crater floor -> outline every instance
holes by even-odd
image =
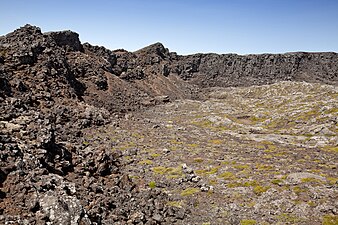
[[[203,101],[181,100],[153,107],[143,112],[128,114],[123,118],[116,118],[116,122],[104,127],[85,130],[83,141],[89,147],[108,145],[112,151],[121,150],[126,166],[125,171],[141,189],[158,188],[169,194],[171,200],[166,203],[175,207],[188,209],[191,213],[183,220],[182,224],[338,224],[338,140],[337,136],[338,102],[338,90],[336,86],[293,82],[281,82],[276,84],[241,88],[213,88],[205,91],[207,98]]]

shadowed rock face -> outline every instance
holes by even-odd
[[[58,46],[68,48],[73,51],[82,51],[83,49],[81,43],[79,39],[79,35],[77,33],[70,31],[63,31],[59,32],[53,32],[45,33],[45,35],[49,36],[55,41]]]
[[[232,54],[219,55],[215,54],[199,54],[188,56],[180,56],[177,61],[177,66],[172,69],[186,80],[192,80],[197,84],[205,87],[216,86],[242,86],[259,85],[273,83],[279,81],[296,81],[317,82],[336,85],[338,81],[338,54],[333,52],[321,53],[316,53],[294,52],[296,53],[275,54],[247,55],[243,56]]]
[[[0,38],[0,209],[0,223],[11,222],[21,224],[44,224],[48,222],[64,224],[111,224],[118,221],[134,224],[174,224],[183,219],[187,213],[184,209],[165,205],[170,198],[159,190],[141,189],[128,178],[128,174],[123,173],[125,153],[111,151],[113,145],[108,141],[99,147],[83,141],[83,130],[100,127],[107,124],[118,127],[118,115],[178,99],[199,98],[204,87],[249,86],[255,84],[265,84],[288,80],[337,84],[338,58],[337,53],[300,53],[251,55],[245,56],[233,55],[201,54],[182,56],[172,53],[161,44],[157,43],[134,52],[119,50],[112,51],[105,48],[81,43],[78,34],[71,31],[42,33],[39,27],[27,25]]]

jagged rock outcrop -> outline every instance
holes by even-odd
[[[157,43],[135,52],[120,50],[111,51],[103,47],[93,46],[87,43],[82,45],[77,34],[71,31],[42,33],[39,27],[27,25],[0,38],[0,206],[0,223],[33,224],[110,224],[119,222],[121,224],[172,224],[184,218],[186,212],[182,209],[173,208],[165,204],[169,197],[157,190],[140,190],[121,169],[124,163],[120,152],[112,152],[110,143],[103,144],[100,148],[93,148],[90,143],[83,143],[82,130],[110,123],[120,113],[131,111],[181,98],[196,98],[202,87],[225,86],[244,86],[270,83],[282,80],[301,80],[309,82],[320,82],[337,85],[338,58],[337,53],[293,53],[281,55],[251,55],[245,56],[233,55],[199,54],[187,56],[182,56],[172,53],[161,44]]]
[[[69,31],[54,32],[50,32],[43,34],[50,37],[51,37],[59,47],[64,47],[69,51],[83,51],[83,48],[81,43],[79,39],[79,35],[77,33],[67,30]]]
[[[115,223],[144,224],[175,223],[177,219],[170,206],[165,204],[169,197],[157,190],[140,190],[121,170],[123,160],[119,152],[112,152],[109,143],[93,149],[89,143],[82,143],[82,129],[101,126],[111,121],[111,114],[108,110],[113,108],[117,111],[128,107],[127,103],[137,105],[137,89],[133,87],[129,90],[126,82],[111,73],[116,65],[116,57],[114,53],[103,48],[80,44],[77,34],[69,31],[52,33],[42,33],[38,27],[28,25],[0,38],[1,61],[0,66],[0,207],[0,223],[31,224],[111,224]],[[121,102],[115,102],[113,97],[116,90],[111,87],[117,84],[108,79],[120,80],[122,84],[120,89],[125,90],[126,95],[120,93]]]
[[[172,71],[179,74],[183,79],[192,81],[192,82],[204,87],[219,86],[223,87],[234,86],[242,86],[259,85],[273,83],[280,81],[297,81],[316,82],[336,85],[338,81],[338,54],[333,52],[321,53],[316,53],[294,52],[296,53],[276,54],[246,55],[244,56],[233,54],[226,54],[222,55],[214,54],[199,54],[187,56],[178,56],[177,63],[172,69]]]

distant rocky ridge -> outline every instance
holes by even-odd
[[[66,75],[67,82],[72,88],[73,93],[88,103],[96,106],[103,107],[111,111],[127,111],[134,110],[143,106],[156,103],[155,97],[166,95],[171,99],[196,97],[200,87],[217,87],[261,85],[280,81],[295,81],[316,82],[337,85],[338,81],[338,54],[333,52],[321,53],[311,53],[301,52],[281,54],[242,55],[230,54],[198,54],[182,56],[168,50],[159,42],[134,52],[119,50],[112,51],[103,47],[93,46],[87,43],[82,45],[79,40],[79,35],[71,31],[41,33],[39,28],[28,25],[5,36],[1,37],[0,54],[4,76],[2,83],[9,84],[13,82],[7,79],[13,71],[24,70],[26,74],[42,73],[55,75],[60,74]],[[9,92],[9,86],[4,86],[0,90]]]
[[[103,47],[93,46],[87,43],[81,44],[78,33],[67,31],[42,33],[39,27],[27,25],[0,38],[0,199],[0,223],[11,222],[19,224],[44,224],[48,222],[56,224],[110,224],[114,221],[123,221],[132,224],[172,224],[182,219],[186,213],[183,209],[178,213],[174,209],[164,204],[168,196],[153,190],[140,191],[119,168],[123,166],[122,153],[110,151],[109,143],[99,149],[92,149],[89,143],[82,143],[82,129],[104,125],[125,113],[176,99],[201,97],[201,88],[206,87],[248,86],[255,84],[265,84],[285,80],[316,82],[337,85],[338,79],[338,53],[293,53],[273,55],[269,54],[241,56],[232,54],[221,55],[213,54],[201,54],[182,56],[172,53],[161,44],[157,43],[135,52],[120,50],[111,51]]]

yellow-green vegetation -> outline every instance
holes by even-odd
[[[218,184],[218,181],[216,179],[213,179],[209,180],[209,182],[210,185],[214,185]]]
[[[158,153],[154,153],[150,155],[151,157],[155,158],[160,156],[160,154]]]
[[[277,217],[280,222],[284,222],[290,224],[295,224],[301,222],[301,218],[298,217],[289,213],[283,213],[279,215],[277,216],[279,217]]]
[[[323,225],[337,225],[338,223],[338,216],[336,215],[326,215],[323,217],[322,224]]]
[[[155,174],[166,175],[168,179],[169,178],[177,178],[182,176],[183,175],[181,166],[175,167],[167,167],[159,166],[157,167],[153,167],[152,170]]]
[[[135,142],[131,141],[129,142],[123,143],[123,145],[118,147],[120,148],[119,149],[123,151],[124,150],[126,150],[130,148],[136,147],[137,145]]]
[[[216,174],[218,171],[220,167],[218,166],[216,167],[212,167],[202,170],[198,170],[194,171],[197,173],[195,174],[202,175],[207,175]]]
[[[209,128],[212,127],[213,123],[211,121],[207,120],[201,120],[197,121],[193,121],[192,123],[193,125],[205,128]]]
[[[166,173],[167,169],[166,167],[159,166],[157,167],[153,167],[152,169],[154,173],[164,175]]]
[[[204,160],[201,158],[195,158],[194,161],[196,163],[202,163]]]
[[[275,149],[277,148],[274,144],[266,144],[264,148],[265,148],[264,152],[267,153],[271,153],[277,150]]]
[[[142,134],[138,133],[132,133],[131,136],[138,139],[144,138],[144,136]]]
[[[153,162],[150,160],[146,159],[146,160],[139,161],[138,164],[143,165],[151,165]]]
[[[187,146],[192,148],[196,148],[200,145],[196,143],[191,143],[193,144],[187,144]]]
[[[256,202],[254,201],[250,201],[252,202],[247,203],[247,206],[251,208],[255,206],[256,204]]]
[[[338,112],[338,108],[334,107],[330,109],[329,109],[323,112],[326,114],[337,114]]]
[[[200,189],[196,188],[188,188],[186,189],[181,192],[181,196],[189,196],[194,194],[200,192]]]
[[[257,170],[261,171],[272,170],[274,167],[271,165],[257,163],[256,166]]]
[[[306,121],[313,117],[320,115],[320,112],[316,109],[312,109],[312,110],[305,112],[300,113],[295,119],[296,120],[301,120]]]
[[[153,189],[154,188],[156,187],[156,182],[154,181],[150,181],[148,185],[149,185],[149,187]]]
[[[127,176],[131,179],[139,179],[139,176],[133,175],[129,175]]]
[[[242,170],[248,169],[251,167],[249,165],[239,164],[235,165],[234,164],[234,168]]]
[[[265,141],[260,141],[259,143],[264,146],[270,146],[268,145],[274,146],[274,143],[270,141],[264,140]]]
[[[182,203],[183,205],[182,201],[168,201],[167,204],[169,206],[180,208],[182,208]]]
[[[256,220],[250,219],[244,219],[240,221],[240,224],[243,225],[253,225],[257,224]]]
[[[173,139],[169,141],[171,144],[180,145],[184,144],[182,143],[184,142],[174,139]]]
[[[223,142],[223,140],[217,139],[213,139],[215,140],[210,140],[209,143],[216,145],[221,145]]]
[[[298,195],[304,192],[306,192],[306,189],[302,188],[298,186],[297,186],[293,188],[294,193],[296,193]]]
[[[223,161],[222,163],[223,165],[236,164],[236,162],[228,161]]]
[[[333,185],[337,183],[338,182],[338,178],[334,177],[327,177],[327,179],[330,185]]]
[[[268,186],[262,186],[258,185],[256,186],[255,186],[253,190],[256,195],[260,195],[267,191],[270,187]]]
[[[202,225],[211,225],[211,223],[209,222],[206,222],[202,223]]]
[[[317,206],[316,202],[314,202],[310,200],[310,201],[307,202],[307,204],[311,207],[316,207]]]
[[[275,179],[271,181],[271,183],[276,185],[280,185],[283,181],[279,179]]]
[[[236,178],[234,174],[231,172],[228,171],[224,172],[222,174],[218,175],[218,177],[224,179],[224,180],[228,180],[235,179]]]
[[[287,155],[287,152],[283,151],[279,152],[273,155],[276,157],[281,157]]]
[[[324,182],[320,180],[312,177],[307,177],[309,178],[303,178],[302,177],[301,182],[306,183],[322,183]]]
[[[124,156],[123,158],[126,160],[129,160],[133,157],[129,156]]]
[[[322,147],[322,150],[329,152],[338,153],[338,146],[326,146]]]
[[[264,121],[268,118],[264,117],[259,117],[253,116],[251,117],[250,118],[251,122],[254,123],[259,123]]]
[[[269,154],[267,155],[262,156],[263,159],[272,159],[273,157],[273,156]]]

